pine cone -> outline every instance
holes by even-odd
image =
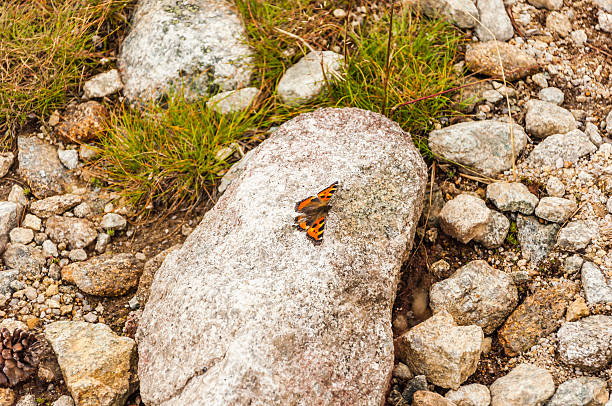
[[[8,329],[4,328],[0,332],[0,387],[13,387],[19,383],[25,381],[33,374],[37,366],[38,360],[34,350],[38,347],[36,337],[29,332],[16,329],[11,333]]]

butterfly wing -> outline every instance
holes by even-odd
[[[307,230],[307,236],[315,245],[319,245],[322,241],[325,224],[326,215],[324,214],[315,220]]]
[[[295,219],[296,227],[301,230],[305,231],[309,229],[312,224],[312,221],[307,218],[309,217],[302,215],[295,217]]]
[[[331,198],[338,188],[338,182],[334,182],[333,184],[328,187],[317,194],[318,199],[320,199],[323,203],[327,203]]]
[[[315,203],[319,202],[319,198],[316,196],[311,196],[297,203],[296,204],[294,211],[298,212],[302,212],[304,208]]]

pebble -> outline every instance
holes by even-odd
[[[597,148],[581,130],[573,130],[567,133],[550,135],[536,146],[527,159],[527,164],[532,167],[539,167],[544,166],[562,168],[568,163],[575,163],[582,157],[597,151]]]
[[[246,110],[252,105],[260,92],[258,88],[252,87],[248,87],[240,89],[222,92],[215,95],[208,100],[206,104],[207,108],[211,109],[220,114],[231,114]],[[234,152],[234,148],[230,148],[230,155]],[[229,157],[218,159],[222,161]]]
[[[528,363],[524,363],[519,365],[506,375],[498,379],[490,386],[491,398],[491,405],[496,406],[500,405],[509,406],[540,406],[547,400],[552,397],[555,391],[555,387],[552,376],[547,370]]]
[[[485,202],[477,197],[467,194],[461,194],[446,203],[440,213],[440,224],[443,231],[450,236],[466,244],[474,238],[481,235],[486,231],[486,227],[491,218],[491,210],[487,208]]]
[[[580,271],[584,262],[583,258],[580,255],[576,254],[566,258],[564,262],[564,268],[567,273],[572,274],[577,272]]]
[[[107,247],[110,242],[111,238],[107,233],[99,233],[97,236],[95,247],[95,251],[100,254],[105,252],[105,251]]]
[[[94,76],[83,84],[83,89],[84,93],[83,98],[88,99],[105,97],[117,92],[124,88],[120,77],[118,69],[113,69],[106,72],[101,73]]]
[[[563,6],[563,0],[528,0],[528,3],[538,8],[545,8],[549,10],[557,10],[562,8]]]
[[[517,220],[518,238],[523,254],[530,259],[532,264],[537,265],[549,255],[555,243],[555,238],[560,226],[556,224],[542,224],[533,216],[526,216],[518,215]]]
[[[589,305],[599,304],[600,303],[612,303],[612,289],[609,285],[606,278],[598,266],[589,261],[585,261],[582,267],[581,279],[586,298]]]
[[[126,228],[127,224],[126,219],[122,216],[118,214],[114,213],[106,213],[103,217],[100,223],[100,227],[104,229],[122,230]]]
[[[35,231],[40,231],[42,226],[42,220],[36,216],[32,214],[28,213],[27,215],[26,213],[24,220],[22,221],[22,225],[23,227],[31,229]]]
[[[586,33],[583,29],[582,29],[574,31],[570,33],[572,40],[577,47],[582,47],[586,44],[588,37]]]
[[[587,122],[585,126],[585,133],[593,144],[598,147],[602,145],[603,143],[603,139],[600,133],[599,132],[598,127],[592,123],[588,122]]]
[[[531,78],[534,83],[541,88],[545,88],[548,87],[548,82],[545,74],[543,73],[535,73]]]
[[[570,217],[574,213],[577,208],[577,204],[573,201],[568,199],[557,197],[543,197],[536,208],[535,213],[538,217],[551,222],[562,223]]]
[[[463,386],[456,390],[450,390],[445,394],[445,398],[460,406],[490,406],[491,397],[489,389],[485,385],[477,384],[471,384]]]
[[[502,65],[507,80],[513,81],[527,76],[537,70],[539,66],[535,59],[524,51],[517,47],[504,42],[496,41],[489,41],[471,44],[466,51],[465,58],[466,66],[473,72],[497,78],[502,78],[502,71],[498,57],[498,49],[501,57]]]
[[[546,19],[546,27],[551,33],[556,34],[562,37],[567,37],[572,30],[572,25],[567,15],[559,12],[554,11],[549,13]]]
[[[565,187],[562,181],[556,177],[552,176],[548,178],[546,186],[546,191],[550,196],[555,197],[563,197],[565,194]]]
[[[578,297],[578,298],[568,306],[566,313],[565,320],[568,321],[575,321],[587,316],[591,314],[585,301],[582,297]]]
[[[46,258],[51,257],[58,257],[59,255],[57,245],[50,240],[49,241],[48,239],[43,242],[42,247],[42,252],[43,254]]]
[[[58,150],[58,157],[60,161],[66,168],[71,170],[76,168],[78,165],[78,152],[75,150]]]
[[[510,228],[510,222],[505,215],[491,209],[491,215],[490,220],[487,224],[485,231],[480,235],[478,235],[473,239],[488,249],[491,249],[499,247],[503,244]]]
[[[434,392],[421,390],[414,393],[412,406],[456,406],[454,403],[446,399],[439,394]]]
[[[593,315],[574,322],[567,322],[562,325],[557,332],[558,344],[557,350],[561,361],[568,365],[580,368],[585,371],[598,371],[606,367],[612,360],[612,316],[598,315]]]
[[[555,104],[556,105],[561,105],[564,100],[564,93],[559,89],[555,87],[550,87],[546,88],[542,88],[538,94],[538,98],[543,101]]]
[[[554,395],[549,402],[547,406],[605,406],[609,398],[609,394],[606,388],[606,382],[600,378],[590,377],[580,377],[563,382],[557,389]]]
[[[545,138],[554,134],[564,134],[572,130],[577,129],[577,123],[570,111],[547,101],[537,100],[532,99],[528,101],[526,105],[527,111],[525,117],[525,127],[527,132],[531,135],[538,138]]]
[[[73,399],[69,396],[65,395],[61,395],[55,402],[53,402],[52,406],[73,406],[75,405]]]
[[[573,252],[579,251],[585,249],[592,239],[597,236],[597,224],[593,221],[578,220],[570,222],[560,230],[557,239],[557,245],[561,250]]]
[[[27,244],[34,240],[34,232],[28,228],[24,228],[19,227],[12,229],[10,233],[9,232],[11,243],[22,244]]]
[[[85,261],[87,258],[87,254],[85,250],[83,249],[74,249],[69,252],[69,257],[71,261]]]
[[[479,13],[478,25],[476,26],[475,33],[482,42],[491,40],[506,41],[510,39],[514,36],[514,30],[510,19],[506,11],[502,0],[477,0],[476,3]]]
[[[538,203],[538,198],[533,194],[529,190],[525,185],[521,183],[496,182],[488,185],[486,192],[486,196],[499,210],[504,211],[519,212],[528,215],[533,214],[534,210]]]

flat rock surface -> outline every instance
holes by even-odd
[[[516,124],[510,125],[501,121],[489,120],[483,120],[456,124],[439,130],[432,131],[429,136],[429,146],[434,154],[440,158],[469,167],[487,176],[494,176],[512,167],[512,160],[513,142],[516,157],[524,148],[528,139],[522,127]]]
[[[336,405],[341,404],[380,405],[384,400],[394,362],[391,315],[400,269],[409,252],[423,203],[425,167],[409,136],[397,124],[375,113],[352,108],[344,109],[323,109],[289,120],[253,151],[241,174],[231,184],[180,249],[168,255],[155,276],[137,332],[141,397],[147,405],[296,404]],[[316,246],[294,227],[295,204],[336,182],[340,185],[332,199],[322,244]]]
[[[127,337],[120,337],[113,333],[109,327],[103,324],[92,324],[84,322],[70,321],[58,321],[45,326],[45,337],[50,343],[57,357],[64,379],[73,398],[78,406],[123,406],[128,396],[137,388],[136,363],[136,346],[134,341]]]
[[[124,95],[131,100],[156,98],[168,92],[171,87],[184,83],[186,95],[195,97],[206,93],[209,87],[216,88],[226,91],[245,86],[248,82],[251,75],[251,58],[252,50],[248,47],[244,27],[229,2],[220,0],[140,0],[131,23],[131,30],[122,45],[118,63],[124,86]]]

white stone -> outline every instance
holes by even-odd
[[[574,201],[567,199],[556,197],[543,197],[540,201],[535,210],[536,216],[551,222],[561,223],[568,219],[573,214],[577,207],[577,205]]]
[[[565,194],[565,187],[563,183],[559,178],[552,176],[548,179],[546,186],[546,190],[549,195],[555,197],[563,197]]]
[[[538,198],[533,194],[529,190],[524,184],[517,182],[497,182],[487,185],[486,196],[499,210],[504,211],[519,212],[523,214],[529,215],[533,213],[538,203]]]
[[[554,134],[564,134],[577,128],[577,123],[570,111],[547,101],[535,100],[531,100],[526,103],[527,111],[525,118],[525,127],[527,132],[534,137],[544,138]]]
[[[78,165],[78,152],[75,150],[58,150],[58,157],[61,163],[68,169],[75,169]]]
[[[57,247],[57,245],[50,240],[45,240],[42,245],[42,252],[45,257],[58,257],[59,255]]]
[[[11,152],[2,152],[4,153],[0,153],[0,178],[4,177],[7,174],[11,167],[14,161],[15,155]]]
[[[465,385],[456,390],[450,390],[445,394],[445,398],[453,402],[458,406],[489,406],[491,399],[490,392],[487,386],[479,384],[471,384],[469,385]]]
[[[326,80],[331,81],[339,77],[342,66],[343,56],[331,51],[320,51],[316,52],[310,52],[294,65],[288,68],[278,83],[277,90],[278,94],[283,102],[293,106],[302,104],[311,100],[318,96],[321,92],[326,84]]]
[[[510,19],[505,9],[503,0],[476,0],[476,4],[479,12],[479,23],[476,28],[475,33],[481,41],[489,41],[491,40],[506,41],[512,38],[514,34],[514,30]]]
[[[491,394],[491,406],[540,406],[554,394],[555,388],[552,375],[545,369],[529,364],[524,363],[519,365],[506,375],[498,379],[489,387]]]
[[[30,243],[34,238],[34,234],[32,230],[28,228],[23,228],[19,227],[13,229],[10,233],[10,237],[11,243],[26,244]]]
[[[420,9],[428,16],[434,18],[442,18],[447,21],[456,25],[461,28],[473,28],[478,24],[479,14],[478,10],[475,5],[475,1],[471,0],[403,0],[401,3],[414,9]]]
[[[84,93],[83,97],[86,99],[105,97],[121,90],[123,87],[118,69],[112,69],[112,70],[98,74],[85,82],[83,86]]]
[[[241,88],[243,89],[229,91],[220,93],[210,98],[206,104],[207,108],[212,109],[220,114],[227,114],[240,112],[249,108],[259,93],[259,89],[254,87]]]
[[[597,265],[586,260],[582,266],[582,271],[581,278],[583,287],[588,304],[592,305],[600,303],[612,303],[612,288],[608,283],[604,275]]]
[[[106,213],[103,217],[100,223],[100,227],[104,229],[122,230],[126,228],[127,224],[127,220],[122,216],[118,214],[114,213]]]
[[[486,227],[490,220],[492,215],[492,211],[486,207],[485,202],[480,198],[467,194],[461,194],[445,204],[440,213],[440,224],[443,231],[448,235],[466,244],[477,236],[481,236],[486,231]]]
[[[38,217],[32,214],[28,213],[25,217],[22,223],[22,227],[29,228],[35,231],[40,231],[42,226],[42,220]]]
[[[564,93],[559,89],[555,87],[548,87],[540,90],[538,94],[539,99],[543,101],[549,102],[557,105],[561,105],[564,100]]]

